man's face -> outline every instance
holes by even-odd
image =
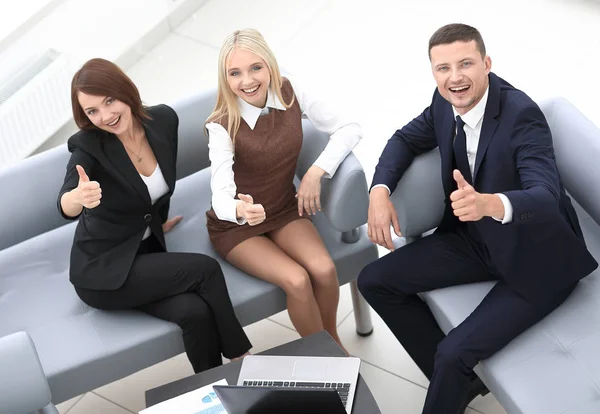
[[[475,41],[466,42],[458,41],[453,43],[434,46],[430,52],[431,67],[440,94],[455,107],[459,114],[463,115],[479,103],[488,86],[488,75],[491,69],[491,60],[489,56],[482,57],[478,49]]]

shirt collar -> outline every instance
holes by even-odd
[[[480,123],[484,116],[488,98],[489,88],[489,84],[484,94],[481,99],[476,106],[463,115],[461,115],[461,119],[472,129],[475,129],[478,124]],[[455,108],[453,107],[454,118],[459,115]]]
[[[272,93],[271,88],[269,88],[267,94],[267,99],[266,104],[264,108],[259,108],[248,103],[242,99],[243,98],[238,97],[238,104],[239,102],[241,116],[251,129],[253,130],[261,113],[267,108],[271,108],[279,110],[286,110],[285,106],[280,101],[276,94]]]

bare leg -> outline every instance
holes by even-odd
[[[312,222],[302,219],[294,221],[279,229],[272,231],[268,235],[273,241],[278,246],[290,257],[302,266],[310,276],[314,291],[314,295],[318,304],[323,326],[336,341],[347,352],[341,343],[337,330],[337,310],[339,302],[339,283],[335,266],[324,244]]]
[[[306,270],[282,251],[272,240],[263,236],[258,236],[246,240],[235,247],[228,253],[226,260],[242,270],[261,279],[279,286],[287,293],[287,307],[292,323],[301,336],[305,336],[324,330],[317,302],[314,295],[310,278]]]

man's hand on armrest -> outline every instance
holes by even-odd
[[[384,186],[375,186],[370,193],[370,198],[368,214],[368,235],[371,241],[392,251],[395,250],[391,235],[390,226],[393,225],[394,231],[401,238],[401,232],[396,211],[390,199],[390,193],[388,188]]]

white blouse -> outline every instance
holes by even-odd
[[[319,130],[330,134],[330,141],[313,165],[320,167],[326,172],[324,177],[331,178],[335,173],[340,164],[356,145],[362,137],[362,130],[357,123],[343,116],[317,97],[304,89],[296,80],[290,79],[294,92],[302,113],[302,117],[309,120]],[[236,219],[236,204],[241,201],[235,198],[237,194],[233,171],[234,157],[233,142],[226,129],[218,123],[208,123],[206,127],[209,133],[209,158],[211,162],[211,179],[212,205],[216,215],[219,219],[245,225],[245,219]],[[268,92],[265,108],[259,108],[249,104],[242,99],[238,98],[241,116],[252,130],[255,126],[257,121],[262,112],[267,108],[285,111],[285,107],[280,101],[277,96]]]
[[[157,200],[168,192],[169,188],[165,180],[159,165],[158,162],[156,168],[151,176],[147,176],[140,174],[140,176],[148,188],[148,192],[150,196],[153,205]],[[150,227],[147,227],[142,239],[143,240],[147,239],[150,235],[151,231]]]

